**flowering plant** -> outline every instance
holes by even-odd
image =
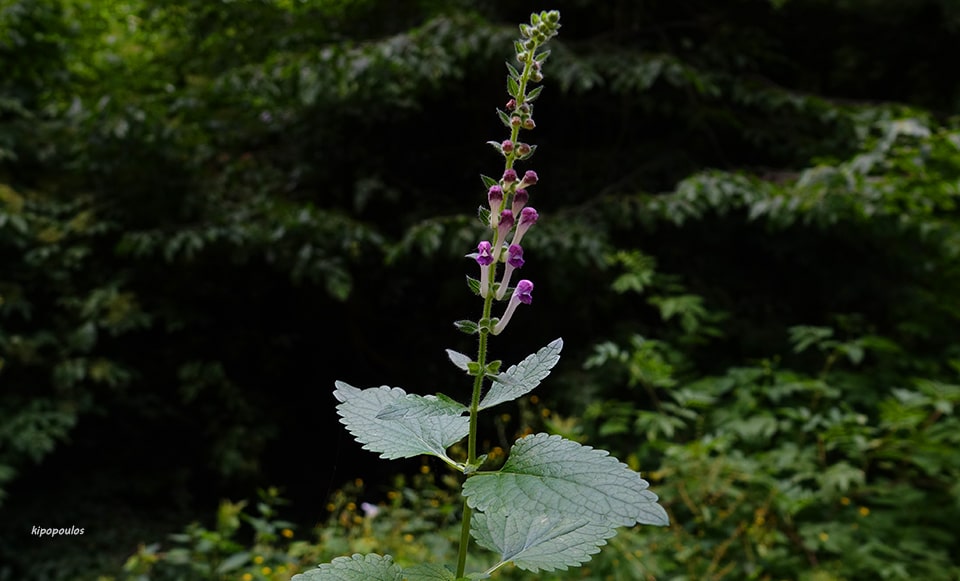
[[[456,321],[458,330],[479,337],[476,358],[448,349],[449,360],[474,380],[469,406],[443,394],[420,396],[387,386],[359,389],[338,380],[335,392],[341,421],[362,446],[388,460],[432,454],[464,476],[461,535],[455,571],[435,562],[402,568],[389,557],[373,554],[342,557],[293,578],[298,581],[428,581],[455,581],[484,579],[508,563],[532,572],[557,570],[585,563],[621,526],[669,524],[667,515],[641,476],[605,452],[544,432],[523,437],[516,442],[500,470],[483,470],[487,455],[477,454],[477,418],[481,411],[519,398],[536,388],[558,362],[563,343],[559,338],[502,372],[500,360],[488,361],[488,339],[504,332],[519,305],[532,303],[533,283],[525,278],[510,286],[515,271],[523,267],[525,260],[521,242],[540,216],[529,204],[529,189],[540,181],[536,172],[528,169],[521,178],[513,165],[530,159],[537,147],[520,141],[520,131],[534,129],[533,104],[543,87],[530,88],[543,78],[542,68],[550,52],[539,50],[559,31],[559,11],[533,13],[529,24],[520,24],[521,38],[514,43],[519,68],[507,62],[509,102],[497,113],[510,134],[508,140],[489,142],[506,160],[500,180],[483,176],[489,207],[481,207],[480,219],[490,230],[490,240],[481,241],[471,257],[480,268],[479,279],[468,277],[469,288],[484,300],[480,319]],[[470,538],[500,557],[487,570],[467,574],[465,570]],[[467,437],[467,458],[458,460],[448,455],[449,448]],[[500,317],[493,317],[494,303],[508,301]]]

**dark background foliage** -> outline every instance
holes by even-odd
[[[564,27],[548,64],[532,140],[541,147],[531,164],[543,179],[532,195],[543,219],[528,241],[526,275],[538,284],[533,308],[524,308],[494,350],[508,363],[559,335],[567,342],[550,397],[564,414],[581,417],[590,404],[616,398],[649,407],[650,394],[624,390],[613,373],[581,369],[598,344],[642,334],[674,343],[678,377],[692,379],[768,358],[817,374],[822,358],[792,351],[787,329],[797,325],[834,327],[840,334],[882,336],[899,348],[897,358],[867,357],[860,381],[876,380],[877,402],[890,386],[917,375],[955,382],[960,353],[956,213],[958,158],[950,129],[960,104],[960,11],[951,1],[709,1],[509,2],[330,0],[175,3],[146,0],[9,0],[0,3],[0,351],[0,556],[16,579],[26,575],[22,549],[41,550],[24,532],[35,524],[121,531],[86,542],[129,554],[142,527],[167,531],[225,496],[244,496],[257,486],[281,485],[304,523],[319,519],[332,489],[361,475],[373,482],[418,464],[386,464],[361,451],[340,429],[330,393],[335,378],[363,386],[387,383],[421,393],[468,389],[442,349],[471,350],[471,340],[450,325],[478,309],[462,281],[472,264],[462,258],[483,234],[472,209],[484,201],[479,173],[496,174],[501,163],[485,141],[504,137],[493,109],[505,102],[503,60],[509,56],[516,23],[542,7],[562,10]],[[648,295],[612,290],[616,282]]]

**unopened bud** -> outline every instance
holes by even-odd
[[[525,158],[527,156],[531,153],[531,148],[527,143],[520,143],[516,144],[516,149],[517,153],[521,158]]]
[[[527,170],[521,182],[518,187],[522,188],[534,185],[538,183],[538,174],[532,170]]]
[[[529,195],[526,189],[517,189],[514,195],[511,210],[515,216],[520,215],[521,211],[526,205],[529,199]]]
[[[534,120],[531,118],[526,118],[528,119],[524,120],[522,125],[524,129],[530,130],[534,129],[536,125],[535,124]]]
[[[504,140],[501,144],[501,148],[504,153],[507,154],[511,153],[514,149],[514,143],[510,140]]]
[[[508,169],[503,172],[502,181],[507,184],[515,182],[517,179],[517,172],[513,169]]]
[[[506,104],[506,108],[508,111],[512,111],[516,109],[517,104],[515,99],[510,99]]]

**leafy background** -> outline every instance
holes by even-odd
[[[559,8],[564,16],[538,107],[535,204],[544,218],[528,239],[526,275],[537,282],[537,297],[493,348],[508,365],[557,336],[565,337],[564,356],[551,379],[511,413],[491,418],[484,429],[495,451],[528,430],[549,430],[613,452],[644,473],[672,515],[672,528],[625,530],[574,579],[955,579],[958,575],[958,438],[959,308],[960,82],[953,59],[960,48],[960,11],[952,1],[808,0],[502,2],[334,0],[178,3],[149,0],[5,0],[0,6],[0,441],[0,579],[287,579],[294,571],[354,550],[391,552],[404,564],[447,555],[456,508],[455,483],[434,463],[380,462],[351,442],[337,422],[331,392],[335,378],[363,386],[389,383],[420,394],[468,386],[442,350],[473,348],[450,324],[478,309],[461,281],[480,230],[472,216],[498,158],[483,142],[503,136],[495,115],[516,24],[533,10]],[[28,536],[31,526],[85,526],[84,536],[52,540]]]

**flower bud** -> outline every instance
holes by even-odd
[[[523,188],[528,187],[534,185],[538,183],[538,176],[536,172],[532,170],[527,170],[523,178],[517,188]]]
[[[506,108],[508,111],[512,111],[516,109],[517,105],[517,103],[515,99],[510,99],[506,104]]]
[[[488,191],[488,201],[490,209],[490,227],[494,228],[498,222],[498,214],[504,198],[502,188],[498,185],[492,185]]]
[[[534,82],[540,82],[543,80],[543,76],[541,72],[538,70],[536,70],[531,73],[530,79]]]
[[[538,212],[532,207],[524,208],[521,212],[520,225],[528,228],[537,222],[539,218]],[[511,214],[511,220],[513,217],[511,212]]]
[[[532,118],[528,118],[522,122],[524,123],[522,124],[524,129],[530,130],[534,129],[536,125],[535,124],[534,120]]]
[[[513,227],[515,223],[515,219],[513,214],[511,210],[504,210],[501,214],[499,223],[497,228],[505,235]],[[536,212],[534,209],[534,215]],[[534,222],[536,221],[534,218]]]
[[[516,144],[517,155],[521,158],[527,157],[531,152],[531,148],[528,144],[520,142]]]
[[[526,207],[521,210],[519,222],[511,244],[515,244],[519,245],[524,235],[538,220],[539,216],[536,210],[531,207]]]
[[[521,188],[516,190],[513,198],[511,210],[515,217],[517,214],[522,216],[521,211],[525,206],[529,199],[529,195],[526,189]]]
[[[510,122],[512,127],[518,127],[521,125],[522,121],[520,117],[518,116],[512,116]]]
[[[514,143],[510,140],[504,140],[501,144],[501,148],[504,153],[507,154],[511,153],[514,149]]]
[[[515,182],[517,179],[517,172],[513,169],[508,169],[504,171],[502,178],[503,183],[508,184]]]

